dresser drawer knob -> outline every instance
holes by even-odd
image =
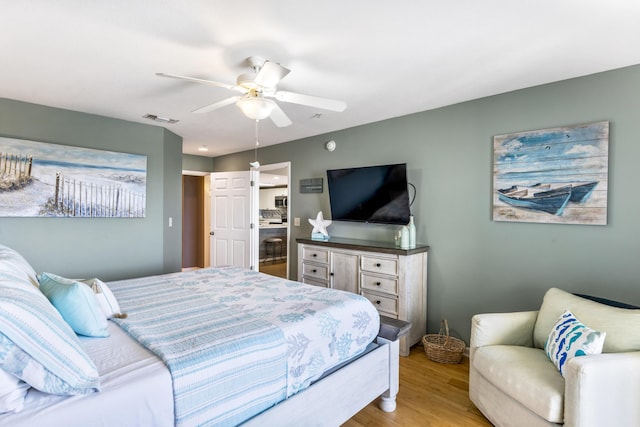
[[[317,255],[318,254],[314,253],[313,252],[312,257],[317,257]]]
[[[318,270],[314,269],[313,268],[312,273],[316,273],[317,271]]]
[[[381,263],[376,263],[375,266],[377,267],[381,267]]]
[[[378,286],[381,286],[381,282],[376,282],[374,283]]]
[[[380,305],[382,303],[380,302],[382,301],[378,300],[377,299],[376,304]]]

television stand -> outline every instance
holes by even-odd
[[[306,238],[298,238],[298,281],[313,285],[343,290],[363,295],[371,301],[381,315],[412,323],[409,333],[400,340],[400,354],[407,357],[411,346],[421,341],[426,332],[427,312],[427,257],[429,246],[419,245],[411,249],[400,249],[392,243],[331,237],[328,241],[317,241]]]

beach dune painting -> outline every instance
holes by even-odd
[[[19,139],[0,137],[0,217],[73,217],[96,218],[114,217],[123,218],[145,218],[146,208],[147,156],[77,147]]]
[[[500,135],[494,136],[493,181],[493,221],[552,223],[567,224],[607,225],[609,121],[593,123]]]

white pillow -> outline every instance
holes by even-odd
[[[25,281],[31,283],[33,286],[38,287],[38,283],[36,273],[29,263],[16,251],[6,246],[0,244],[0,277],[4,274],[13,276],[20,281]]]
[[[7,372],[21,379],[33,387],[46,393],[65,395],[84,394],[99,391],[99,376],[95,364],[83,349],[75,333],[39,289],[0,276],[0,350],[0,367]]]
[[[107,285],[98,278],[94,278],[85,280],[80,281],[91,287],[98,302],[100,308],[107,319],[123,317],[119,304],[113,293]]]
[[[23,381],[13,375],[6,372],[2,369],[0,369],[0,413],[13,412],[18,412],[23,409],[24,399],[30,386]]]
[[[606,333],[597,331],[589,328],[581,322],[567,309],[558,319],[553,327],[545,345],[545,353],[564,377],[564,368],[571,359],[578,356],[583,356],[591,354],[600,354],[604,344]]]

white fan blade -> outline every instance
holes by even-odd
[[[290,71],[290,70],[276,63],[267,60],[262,66],[256,77],[255,82],[260,86],[269,87],[273,87],[277,85],[279,81],[287,75]]]
[[[292,123],[291,121],[281,108],[275,102],[271,101],[274,105],[273,109],[269,116],[276,126],[281,127],[285,127],[291,125]]]
[[[190,77],[171,74],[165,73],[156,73],[157,76],[171,78],[210,85],[238,91],[245,93],[248,91],[244,88],[237,86],[228,84],[214,81]]]
[[[223,107],[235,103],[242,97],[238,96],[234,96],[215,103],[207,105],[192,111],[192,113],[206,113]]]
[[[346,102],[338,100],[329,99],[285,91],[279,91],[275,93],[275,98],[280,101],[285,102],[298,104],[334,111],[341,112],[345,110],[347,106]]]

